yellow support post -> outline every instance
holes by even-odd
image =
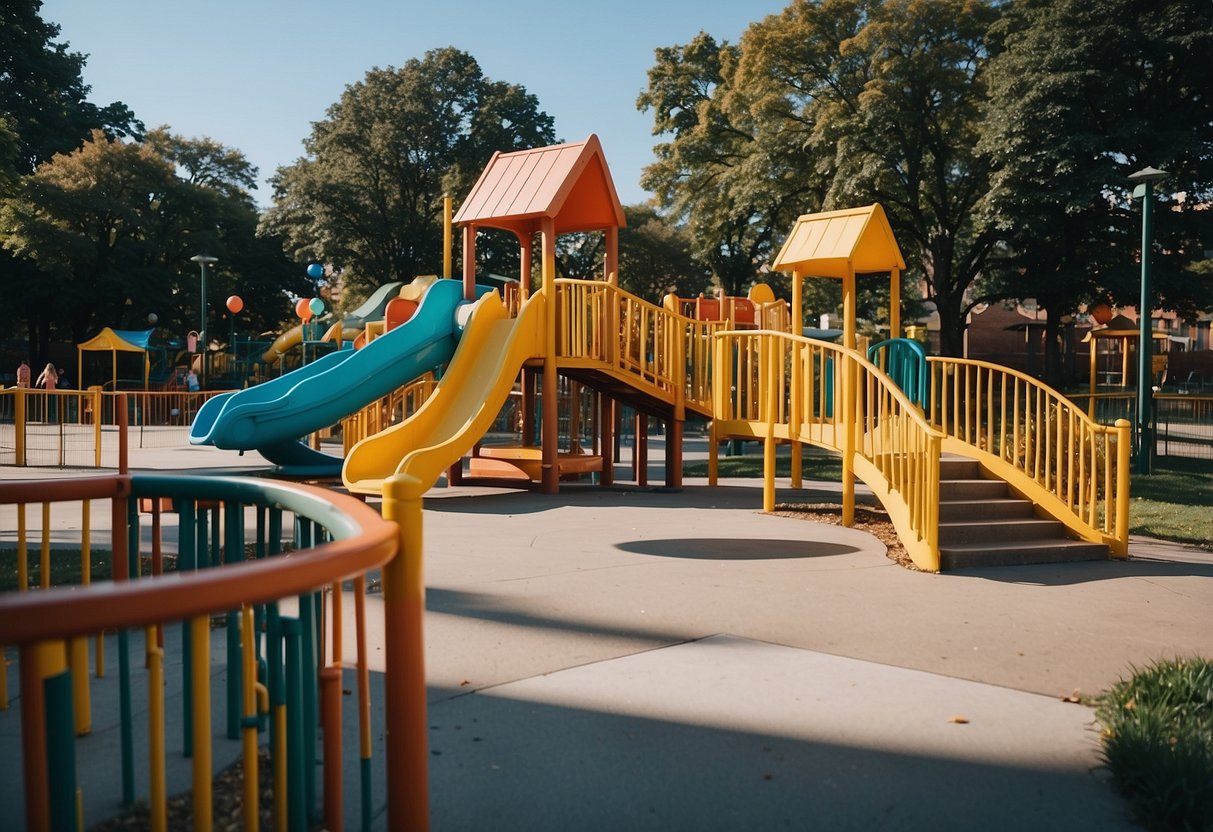
[[[383,482],[383,518],[397,522],[400,538],[399,554],[384,566],[382,572],[386,665],[385,680],[386,700],[393,704],[386,712],[387,760],[388,782],[394,785],[388,792],[388,824],[394,828],[426,830],[429,824],[428,789],[428,726],[426,715],[423,618],[424,610],[422,496],[427,486],[405,475],[398,475]],[[545,389],[545,399],[555,392]]]
[[[243,716],[242,735],[244,768],[243,773],[243,791],[244,829],[250,832],[257,832],[259,827],[258,742],[256,688],[257,684],[255,658],[253,608],[246,604],[241,609],[242,677],[242,712]]]
[[[1127,420],[1121,418],[1115,422],[1117,437],[1117,460],[1115,518],[1116,540],[1112,548],[1112,554],[1119,558],[1128,558],[1130,480],[1131,423]]]
[[[208,616],[200,616],[190,620],[191,660],[193,751],[192,780],[193,794],[193,829],[198,830],[211,830],[213,817],[212,776],[210,669],[210,629]]]
[[[26,418],[27,414],[26,399],[28,390],[24,388],[17,388],[14,392],[14,417],[15,439],[15,466],[26,466]]]
[[[18,590],[22,592],[28,591],[29,587],[27,532],[25,503],[17,503],[17,568]]]

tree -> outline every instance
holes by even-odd
[[[658,53],[658,65],[650,73],[650,90],[639,102],[657,109],[656,133],[673,133],[673,141],[657,147],[658,162],[646,172],[646,185],[657,187],[662,203],[688,219],[697,241],[708,237],[737,259],[767,254],[798,213],[881,201],[911,267],[919,270],[941,318],[942,351],[957,355],[962,347],[966,292],[982,271],[996,236],[976,222],[974,206],[987,187],[986,165],[974,152],[985,90],[980,71],[986,59],[986,33],[998,14],[992,0],[795,0],[780,14],[751,25],[735,50],[721,50],[713,60],[703,35],[687,49]]]
[[[991,100],[981,150],[993,164],[992,186],[981,207],[1007,241],[1010,271],[1002,273],[992,289],[1013,295],[1034,296],[1047,310],[1050,327],[1085,303],[1107,300],[1123,305],[1139,305],[1140,210],[1130,202],[1127,174],[1151,164],[1172,174],[1160,189],[1155,235],[1159,245],[1153,256],[1157,307],[1171,309],[1190,319],[1213,304],[1213,283],[1187,268],[1213,244],[1205,210],[1213,197],[1213,79],[1205,66],[1213,50],[1213,7],[1200,0],[1066,0],[1060,3],[1033,0],[1018,3],[995,31],[1006,46],[989,66]],[[1051,379],[1057,377],[1056,331],[1049,331],[1045,342]]]
[[[273,179],[274,205],[263,216],[262,231],[281,235],[291,257],[298,261],[316,259],[339,266],[352,284],[377,285],[439,271],[442,243],[442,195],[467,193],[494,150],[509,151],[553,143],[552,120],[523,87],[486,79],[472,56],[450,47],[427,52],[422,60],[410,59],[402,68],[372,69],[361,82],[349,86],[305,141],[306,157],[278,170]],[[503,274],[517,273],[517,241],[506,240],[496,245],[487,240],[476,247],[484,269]]]
[[[684,297],[696,296],[711,285],[711,272],[692,254],[692,241],[685,229],[669,223],[650,205],[624,206],[626,226],[619,231],[619,287],[657,305],[668,292],[675,292]],[[605,252],[605,241],[602,233],[575,233],[562,235],[557,242],[557,271],[561,277],[592,279],[600,274]]]
[[[87,101],[90,88],[81,78],[87,56],[68,50],[68,45],[53,42],[60,32],[60,26],[41,20],[41,0],[8,0],[0,9],[0,113],[4,113],[9,127],[18,138],[21,173],[32,173],[36,166],[57,154],[72,151],[96,129],[102,129],[109,137],[140,136],[143,127],[126,105],[116,101],[101,108]]]
[[[739,54],[737,48],[701,32],[689,45],[656,49],[657,63],[648,71],[648,89],[638,97],[637,108],[654,113],[654,135],[670,137],[653,148],[657,161],[645,169],[641,184],[657,193],[657,199],[673,222],[686,225],[696,258],[705,263],[728,295],[744,295],[769,257],[774,240],[790,226],[797,213],[821,202],[811,196],[808,180],[792,181],[771,170],[771,162],[782,157],[769,146],[779,142],[777,134],[763,133],[751,117],[745,90],[733,85]]]
[[[221,258],[222,269],[215,285],[222,290],[240,289],[249,310],[246,317],[257,326],[278,322],[289,314],[286,294],[305,285],[301,274],[282,257],[280,248],[255,237],[256,215],[250,195],[234,185],[245,175],[256,176],[243,157],[208,140],[194,141],[175,137],[162,128],[145,144],[110,140],[99,130],[74,153],[59,155],[19,182],[15,195],[0,202],[0,223],[9,231],[3,246],[17,257],[36,266],[39,277],[24,288],[21,295],[37,338],[36,353],[45,355],[54,327],[63,338],[79,342],[105,325],[131,329],[145,327],[148,313],[155,312],[165,330],[181,334],[199,324],[198,271],[188,257],[204,250]],[[182,159],[192,159],[211,172],[212,184],[197,184],[178,177]],[[212,314],[219,314],[221,300],[209,298]]]
[[[86,100],[90,89],[81,79],[86,56],[69,51],[67,44],[56,43],[60,28],[40,18],[41,0],[9,0],[0,7],[0,122],[0,197],[10,195],[22,176],[32,174],[37,166],[58,154],[73,151],[98,128],[111,137],[141,135],[142,125],[121,101],[99,107]],[[33,359],[44,359],[50,323],[37,291],[29,290],[44,280],[34,261],[16,258],[7,250],[0,250],[0,294],[11,300],[0,307],[0,326],[14,332],[24,322]],[[0,228],[0,247],[4,246],[7,229]]]

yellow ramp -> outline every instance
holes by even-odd
[[[490,427],[507,398],[526,359],[542,356],[542,332],[545,297],[541,292],[529,298],[515,319],[510,318],[496,291],[476,302],[455,354],[445,374],[426,403],[410,419],[355,444],[344,462],[343,481],[352,493],[381,494],[384,479],[403,473],[427,490],[448,467],[468,452]]]

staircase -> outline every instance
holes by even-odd
[[[983,478],[981,468],[975,460],[954,456],[945,456],[940,461],[939,508],[939,532],[940,568],[944,571],[974,567],[1012,565],[1108,559],[1110,550],[1106,544],[1075,540],[1067,537],[1062,522],[1037,517],[1032,502],[1012,494],[1007,483],[1000,480]]]

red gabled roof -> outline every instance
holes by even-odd
[[[455,225],[475,224],[529,234],[540,230],[542,218],[550,217],[554,220],[556,233],[593,230],[625,226],[624,214],[597,136],[592,134],[586,141],[506,153],[495,153],[454,218]]]

